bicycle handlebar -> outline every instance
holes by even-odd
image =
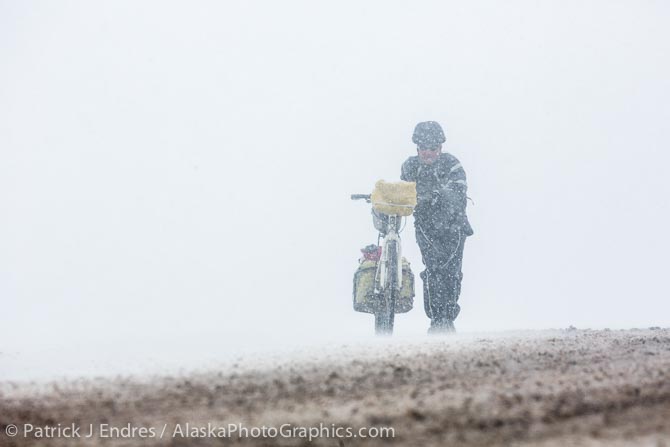
[[[371,197],[371,194],[352,194],[351,196],[351,200],[364,200],[369,201]]]

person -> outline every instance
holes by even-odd
[[[420,273],[423,282],[425,311],[431,322],[429,333],[455,332],[454,322],[461,311],[458,302],[461,288],[463,251],[466,237],[471,236],[473,231],[466,214],[467,196],[467,184],[465,172],[460,162],[452,155],[441,150],[446,140],[443,130],[436,121],[427,121],[416,124],[412,139],[417,146],[417,155],[409,157],[401,167],[401,180],[416,182],[417,194],[417,205],[414,211],[416,239],[420,249],[425,270]]]

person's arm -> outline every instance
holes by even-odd
[[[467,180],[465,172],[461,164],[456,160],[450,169],[446,184],[442,186],[441,194],[444,205],[450,218],[449,221],[454,225],[461,226],[465,221],[465,211],[467,203]]]
[[[401,172],[400,179],[404,181],[414,181],[417,179],[412,178],[411,174],[410,173],[410,167],[411,159],[407,159],[403,164],[401,168]]]

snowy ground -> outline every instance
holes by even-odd
[[[378,439],[318,437],[310,445],[384,445],[390,442],[400,445],[670,445],[670,329],[653,329],[618,331],[573,330],[456,335],[444,338],[400,339],[275,349],[271,346],[253,355],[232,352],[226,357],[217,356],[212,344],[192,353],[189,365],[199,370],[184,371],[176,362],[170,371],[166,358],[169,348],[152,360],[137,358],[124,368],[110,368],[113,352],[99,353],[99,363],[78,377],[45,382],[43,373],[25,381],[26,357],[3,352],[2,363],[13,367],[4,370],[0,388],[0,445],[217,445],[222,439],[212,439],[210,432],[198,437],[174,437],[176,426],[227,428],[229,423],[253,427],[279,427],[286,423],[294,427],[340,426],[353,428],[392,427],[395,436]],[[35,438],[34,434],[8,437],[5,432],[12,423],[22,430],[27,423],[35,427],[77,424],[85,437],[93,423],[93,438]],[[223,441],[253,445],[309,445],[306,439],[297,437],[241,438],[234,436]],[[105,424],[116,427],[153,428],[156,434],[142,438],[138,435],[99,438],[99,428]],[[76,361],[60,372],[68,376],[79,369]],[[54,352],[56,362],[64,353]],[[158,376],[150,371],[164,371]]]

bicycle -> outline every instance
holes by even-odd
[[[400,232],[404,229],[403,218],[412,213],[415,203],[416,194],[414,190],[414,203],[405,204],[377,202],[373,203],[372,194],[351,194],[351,200],[363,200],[373,204],[373,224],[379,232],[378,243],[381,238],[381,255],[378,260],[374,278],[374,287],[372,291],[372,304],[370,308],[362,311],[375,314],[375,331],[377,335],[389,335],[393,333],[396,308],[403,286],[403,276],[408,276],[404,278],[412,284],[407,284],[406,290],[411,290],[409,309],[402,309],[406,313],[412,306],[411,300],[414,295],[413,275],[409,267],[409,263],[406,264],[407,274],[404,275]]]

